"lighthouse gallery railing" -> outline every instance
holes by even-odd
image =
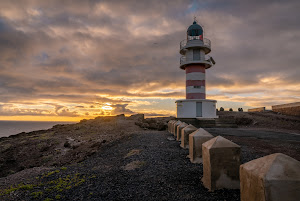
[[[188,40],[186,39],[180,42],[180,49],[181,49],[186,46],[189,41],[192,41],[197,40],[202,41],[200,36],[189,36]],[[211,50],[211,41],[209,39],[205,38],[203,40],[203,45],[209,47]]]
[[[188,62],[196,62],[203,61],[201,62],[205,61],[211,64],[212,64],[210,60],[208,59],[202,60],[198,59],[200,60],[191,59],[193,58],[188,58],[185,56],[181,56],[180,59],[180,65],[185,64]]]

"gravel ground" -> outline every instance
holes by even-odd
[[[110,144],[81,163],[72,165],[57,169],[48,173],[40,174],[37,178],[32,178],[24,184],[32,184],[32,186],[21,186],[19,190],[14,191],[8,196],[0,197],[0,200],[71,200],[188,200],[223,201],[240,200],[240,190],[218,190],[210,193],[202,184],[201,179],[203,173],[202,168],[202,164],[192,164],[186,156],[188,155],[188,150],[180,149],[179,142],[170,140],[171,134],[165,131],[142,131],[135,134],[123,138]],[[278,151],[272,148],[272,141],[278,147],[280,141],[281,147],[281,152],[293,156],[293,155],[299,156],[300,141],[299,136],[290,134],[274,133],[272,134],[264,131],[258,132],[249,132],[238,129],[206,129],[214,135],[221,135],[237,143],[242,146],[241,158],[243,163],[247,162],[254,159]],[[288,149],[293,149],[292,153],[288,153]]]
[[[201,178],[203,174],[201,164],[192,164],[186,156],[188,155],[188,150],[181,149],[178,141],[170,141],[166,138],[173,136],[165,131],[146,131],[118,141],[109,145],[106,149],[95,154],[80,164],[65,167],[67,169],[58,171],[50,175],[45,174],[34,181],[27,182],[35,185],[31,190],[19,190],[11,193],[10,197],[2,197],[8,200],[31,200],[36,196],[38,200],[53,199],[58,198],[62,200],[206,200],[204,201],[214,200],[219,201],[240,200],[239,190],[219,190],[212,192],[208,192],[201,183]],[[71,186],[70,188],[64,187],[63,181],[58,187],[56,180],[63,180],[67,177],[74,181],[64,186]]]

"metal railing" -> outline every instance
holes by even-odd
[[[187,57],[184,56],[180,57],[180,64],[181,64],[185,63],[187,59],[185,58]]]
[[[190,58],[189,60],[186,56],[181,56],[180,59],[180,65],[191,62],[195,62],[199,61],[197,62],[201,61],[205,61],[211,64],[212,66],[212,62],[208,59],[202,60],[195,60]]]
[[[211,41],[209,39],[205,38],[202,40],[202,36],[188,36],[188,39],[186,39],[180,42],[180,49],[181,49],[186,46],[189,41],[192,41],[197,40],[202,41],[204,46],[206,46],[211,49]]]

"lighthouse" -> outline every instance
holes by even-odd
[[[212,67],[215,63],[212,57],[208,55],[211,51],[211,43],[209,39],[203,37],[203,28],[194,20],[193,24],[188,27],[187,32],[186,39],[180,42],[180,54],[182,55],[180,59],[180,69],[184,70],[186,75],[186,99],[178,100],[176,101],[177,113],[177,118],[183,119],[187,118],[206,119],[217,118],[216,111],[216,100],[212,100],[206,99],[206,82],[205,78],[206,70]]]

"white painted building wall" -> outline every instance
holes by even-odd
[[[205,73],[199,72],[193,72],[191,73],[187,73],[186,76],[186,80],[205,80]]]
[[[177,118],[217,118],[216,111],[216,102],[215,100],[201,99],[185,99],[181,100],[177,100],[176,102],[177,108]],[[197,117],[196,114],[196,103],[198,102],[202,102],[202,117]]]
[[[190,86],[186,87],[186,93],[205,93],[205,87],[203,86],[199,86],[199,88],[195,88],[195,86]]]
[[[202,116],[206,118],[217,118],[216,111],[216,102],[215,100],[213,101],[202,101]]]
[[[190,101],[178,100],[177,102],[176,100],[177,110],[177,118],[196,118],[196,102],[194,101]]]

